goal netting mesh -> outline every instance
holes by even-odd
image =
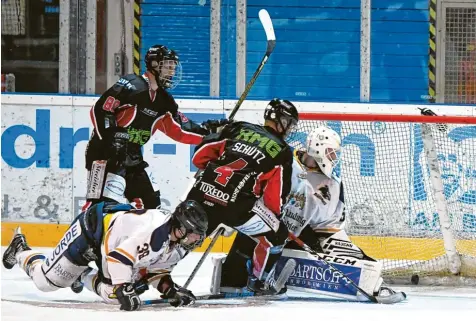
[[[454,124],[441,125],[403,122],[369,121],[329,121],[313,119],[312,114],[306,114],[306,119],[300,121],[297,129],[289,138],[290,145],[296,148],[304,148],[308,132],[320,125],[326,125],[341,134],[343,145],[340,165],[334,170],[342,179],[344,186],[346,230],[354,242],[370,256],[384,261],[384,276],[389,277],[461,275],[476,277],[476,125]],[[446,237],[451,234],[457,254],[451,252],[451,241],[444,239],[439,215],[446,215],[442,206],[446,207],[450,225],[446,230]],[[439,193],[435,169],[432,164],[438,165],[441,186]],[[434,151],[427,155],[427,147]],[[451,265],[457,264],[458,272]],[[432,154],[435,161],[430,160]]]

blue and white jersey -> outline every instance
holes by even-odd
[[[139,270],[147,270],[147,272],[169,272],[184,257],[187,252],[179,246],[170,242],[171,221],[171,213],[165,210],[153,209],[143,210],[121,211],[105,215],[104,220],[104,234],[101,247],[102,259],[102,270],[105,277],[111,279],[112,284],[118,284],[132,282]]]

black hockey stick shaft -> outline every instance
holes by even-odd
[[[268,42],[268,48],[270,48],[270,44],[269,43],[272,42],[271,49],[271,51],[267,51],[263,57],[258,67],[250,80],[246,86],[245,89],[241,95],[234,108],[230,114],[229,119],[232,120],[240,107],[247,96],[252,87],[256,81],[264,66],[268,60],[269,57],[271,53],[274,48],[276,42],[277,41],[273,40]]]
[[[234,117],[243,102],[246,98],[249,92],[256,81],[264,66],[268,60],[275,47],[276,43],[276,39],[272,22],[268,12],[263,8],[259,13],[259,18],[265,31],[267,40],[267,47],[266,52],[263,57],[258,67],[254,73],[234,107],[229,116],[229,120],[233,120]]]
[[[317,251],[315,251],[309,246],[300,239],[290,232],[288,237],[292,240],[305,250],[311,254],[316,256],[326,265],[334,272],[336,272],[341,275],[341,276],[347,283],[351,285],[369,300],[375,303],[379,303],[376,297],[367,293],[367,292],[360,287],[351,279],[341,271],[323,258],[321,256]]]
[[[185,283],[183,287],[186,288],[188,287],[198,271],[215,244],[218,239],[223,233],[225,229],[224,228],[220,228],[214,236],[211,242],[197,264],[189,277]]]
[[[264,296],[268,294],[263,294],[251,292],[244,292],[242,293],[223,293],[215,294],[201,295],[196,297],[196,301],[208,300],[221,299],[228,299],[248,297]],[[156,299],[152,300],[146,300],[142,301],[142,305],[151,305],[169,303],[174,302],[174,299]]]

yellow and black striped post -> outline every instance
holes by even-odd
[[[134,31],[133,40],[134,44],[133,49],[133,68],[134,74],[139,75],[140,73],[140,43],[141,39],[140,28],[140,4],[141,0],[134,0]]]
[[[437,6],[437,0],[430,0],[429,3],[430,8],[429,9],[430,22],[429,33],[429,93],[428,91],[429,97],[429,101],[433,103],[436,101],[436,42]]]

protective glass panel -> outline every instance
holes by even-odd
[[[46,92],[53,93],[58,92],[59,44],[59,0],[43,1],[5,0],[1,4],[2,48],[2,58],[1,62],[2,72],[2,91],[33,92]]]
[[[445,84],[444,103],[455,103],[476,104],[476,8],[455,7],[453,8],[446,8],[446,27],[445,25],[446,38],[444,51],[445,57],[445,75],[444,80]]]

